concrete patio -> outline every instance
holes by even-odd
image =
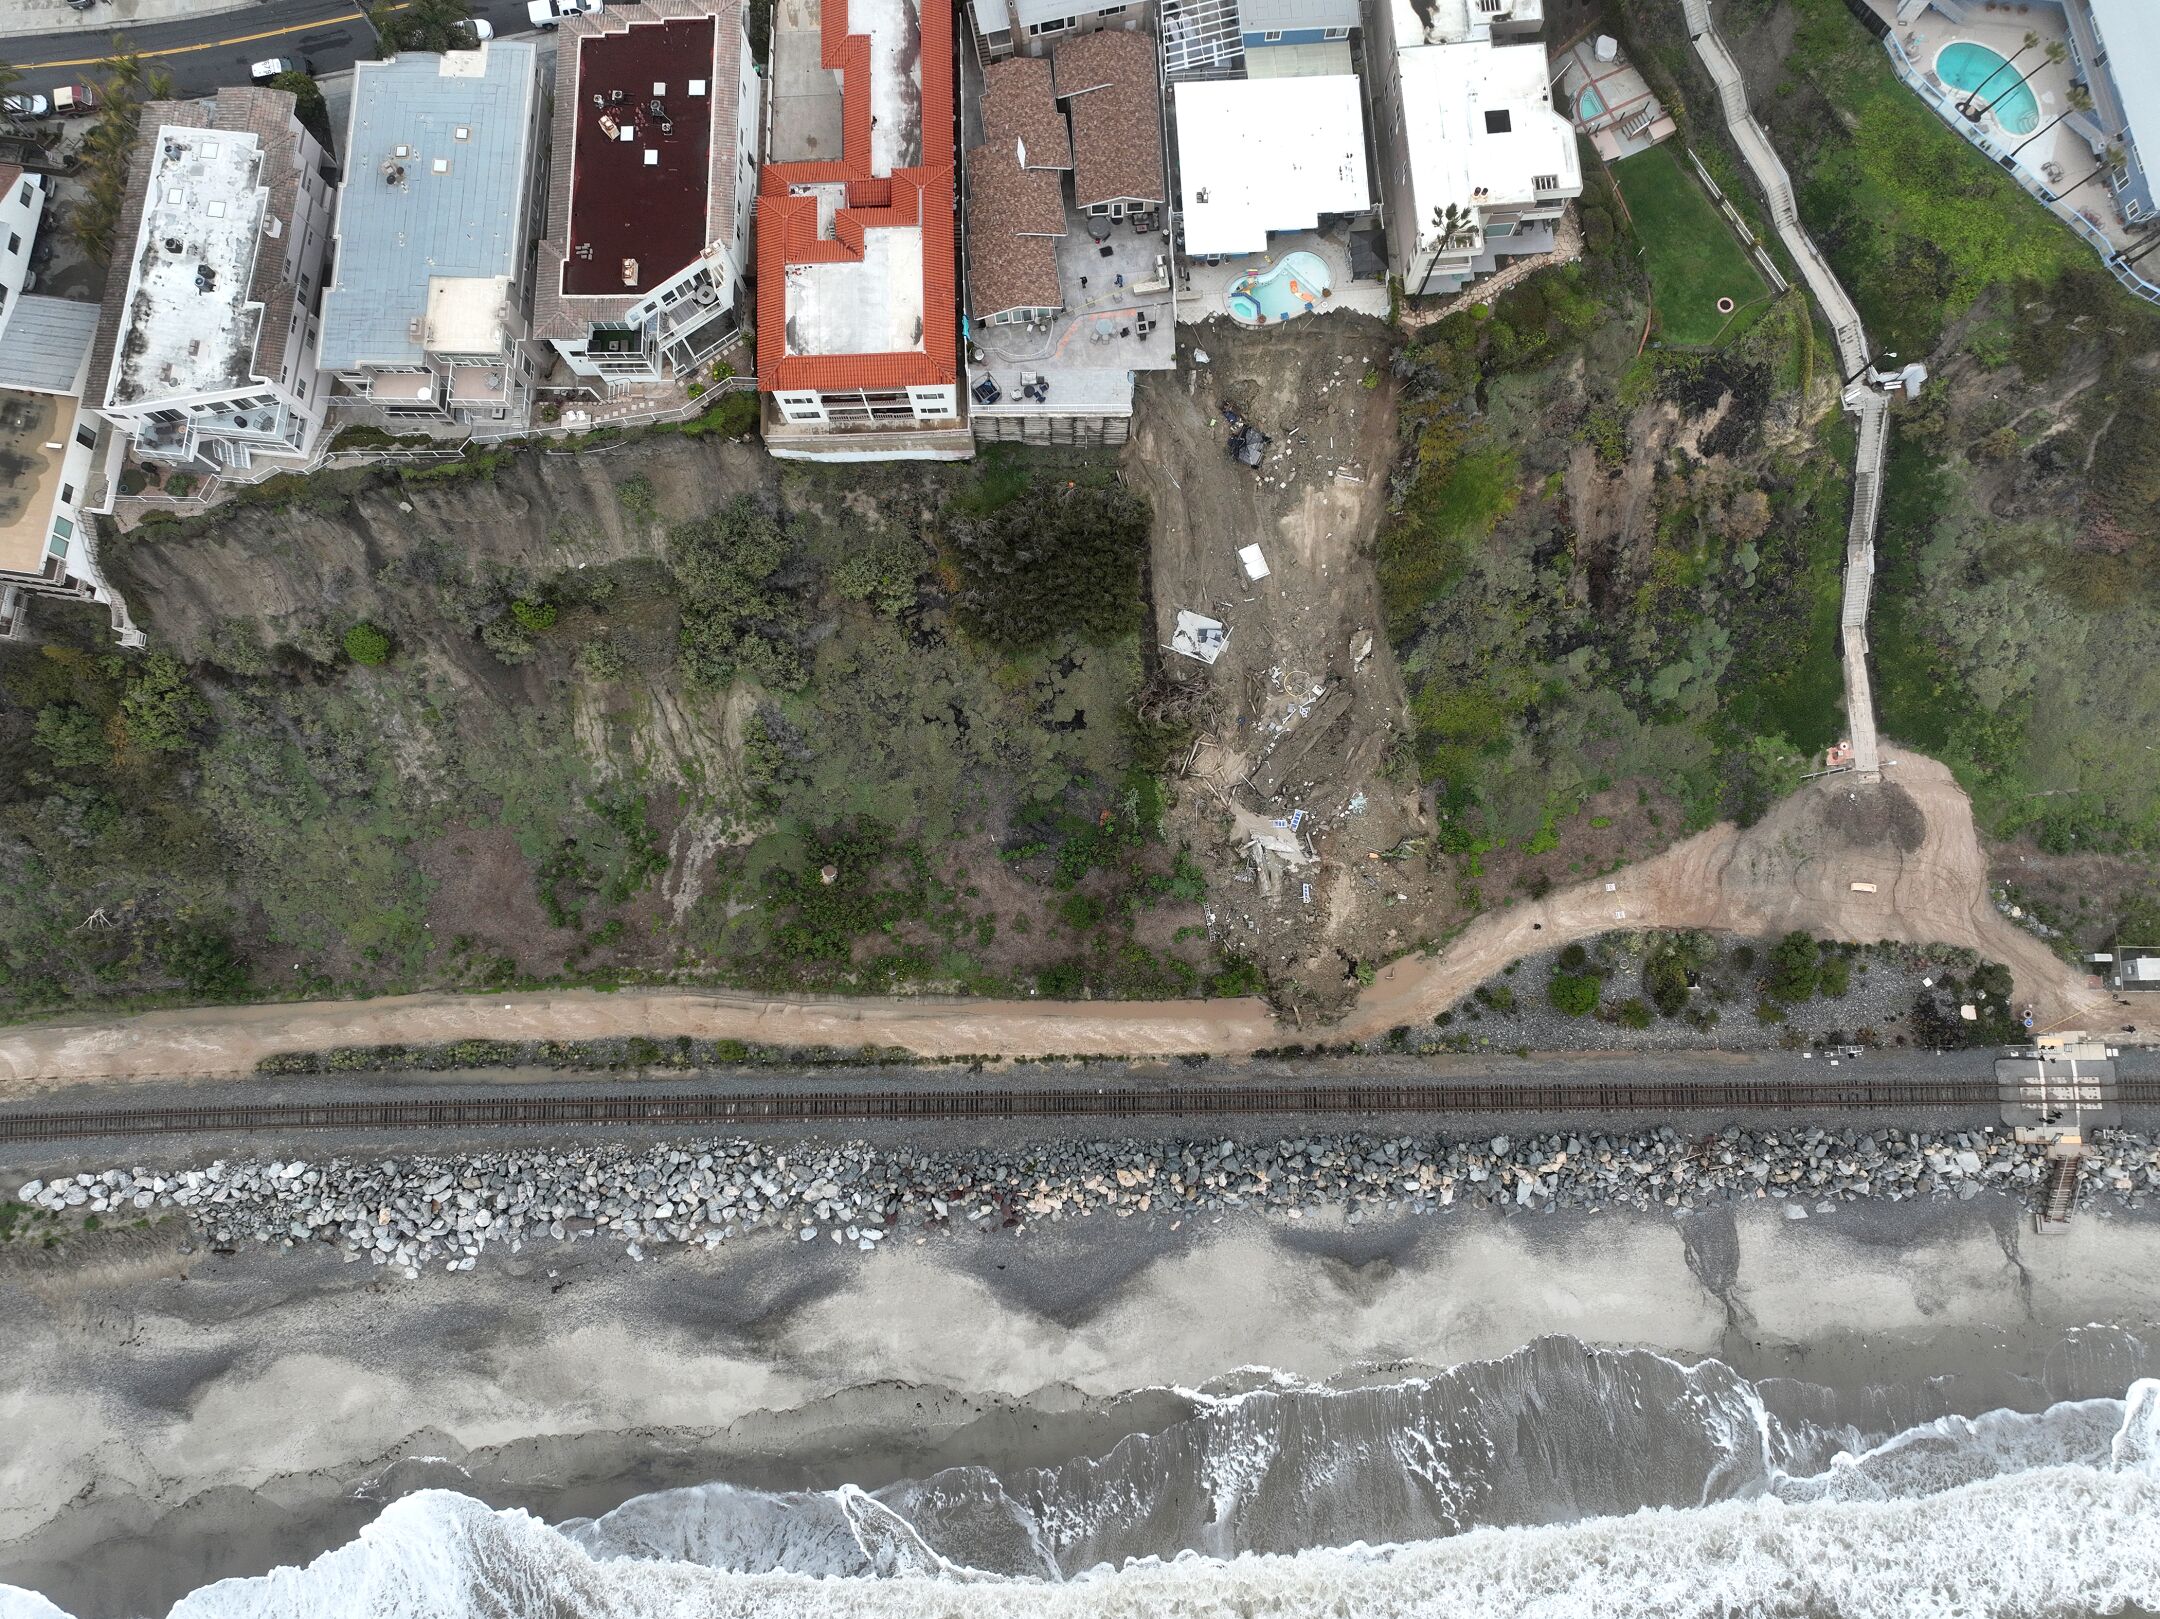
[[[1568,114],[1578,131],[1591,139],[1601,158],[1609,163],[1650,148],[1676,132],[1676,122],[1666,113],[1640,72],[1622,54],[1609,63],[1597,60],[1595,34],[1578,40],[1561,55],[1555,104]]]

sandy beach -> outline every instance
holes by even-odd
[[[614,1247],[538,1245],[465,1274],[406,1281],[314,1251],[182,1252],[179,1224],[118,1234],[65,1270],[18,1251],[0,1263],[0,1313],[13,1327],[0,1397],[0,1581],[43,1591],[79,1616],[159,1611],[204,1581],[304,1560],[350,1538],[392,1498],[431,1483],[554,1519],[601,1512],[640,1492],[715,1479],[770,1488],[867,1487],[969,1461],[1007,1467],[1103,1451],[1178,1414],[1174,1391],[1258,1366],[1338,1385],[1506,1355],[1548,1334],[1722,1360],[1754,1380],[1790,1381],[1796,1403],[1848,1400],[1840,1418],[1886,1430],[1949,1412],[2121,1395],[2159,1335],[2160,1223],[2137,1215],[2081,1219],[2067,1237],[2035,1238],[2023,1202],[1990,1194],[1959,1203],[1857,1205],[1802,1223],[1763,1214],[1513,1216],[1486,1209],[1347,1225],[1238,1215],[1186,1223],[1090,1218],[1057,1229],[939,1238],[871,1256],[776,1237],[634,1263]]]

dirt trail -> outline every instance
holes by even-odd
[[[1256,999],[1147,1003],[783,997],[660,988],[607,993],[578,990],[487,995],[422,994],[351,1002],[296,1003],[156,1012],[129,1018],[94,1018],[20,1027],[0,1033],[0,1095],[19,1096],[71,1082],[246,1076],[267,1055],[334,1047],[440,1043],[471,1039],[576,1041],[634,1036],[728,1038],[782,1046],[899,1047],[924,1056],[1233,1053],[1273,1044],[1279,1037],[1266,1005]]]
[[[1965,945],[2012,968],[2019,1000],[2032,1004],[2043,1029],[2072,1020],[2107,1000],[2096,984],[1994,911],[1969,803],[1942,764],[1897,751],[1884,785],[1858,788],[1835,776],[1811,784],[1747,832],[1721,824],[1635,867],[1479,918],[1436,959],[1407,958],[1386,969],[1341,1024],[1321,1038],[1363,1039],[1430,1018],[1518,957],[1617,927],[1685,927],[1763,935],[1799,928],[1824,937]],[[362,1002],[281,1004],[81,1019],[0,1031],[0,1096],[19,1097],[77,1082],[247,1076],[263,1056],[316,1048],[472,1040],[579,1040],[629,1036],[731,1038],[776,1045],[891,1046],[927,1056],[1242,1053],[1291,1039],[1257,1000],[1151,1003],[1028,1003],[934,999],[823,999],[655,989],[469,996],[417,995]],[[1853,892],[1854,881],[1877,884],[1875,894]]]
[[[1854,785],[1843,775],[1812,782],[1747,831],[1722,823],[1634,867],[1478,918],[1435,959],[1404,959],[1384,971],[1340,1028],[1343,1038],[1367,1038],[1400,1024],[1421,1022],[1460,999],[1513,959],[1620,927],[1695,928],[1764,936],[1800,928],[1823,938],[1963,945],[2011,968],[2019,1001],[2031,1004],[2043,1030],[2072,1019],[2107,999],[2098,984],[1999,914],[1989,900],[1987,867],[1966,798],[1945,765],[1894,749],[1881,786]],[[1854,892],[1855,882],[1875,884],[1875,893]]]

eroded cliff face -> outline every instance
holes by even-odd
[[[662,556],[667,525],[705,514],[731,495],[772,486],[775,466],[760,448],[735,443],[666,438],[575,455],[526,451],[486,474],[412,483],[387,470],[320,476],[306,481],[291,504],[227,506],[200,520],[141,528],[105,542],[101,554],[152,642],[192,661],[214,657],[229,620],[257,620],[261,642],[307,645],[308,632],[378,618],[446,653],[460,640],[482,655],[457,596],[490,582],[513,594],[557,572]]]

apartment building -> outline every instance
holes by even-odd
[[[4,320],[8,307],[35,282],[29,265],[40,226],[51,195],[45,176],[27,172],[17,165],[0,163],[0,320]]]
[[[293,96],[272,89],[228,87],[198,102],[147,102],[116,238],[119,243],[93,345],[85,402],[124,435],[133,454],[150,463],[248,480],[307,464],[316,447],[328,404],[318,366],[321,275],[331,233],[332,188],[323,175],[324,153],[295,117]]]
[[[536,49],[528,42],[492,40],[473,50],[405,53],[355,66],[345,146],[345,177],[337,207],[332,278],[323,298],[319,365],[333,384],[329,402],[339,420],[395,429],[517,427],[528,421],[538,363],[529,337],[530,263],[545,139]]]
[[[87,513],[98,508],[117,472],[120,438],[81,404],[99,306],[11,290],[0,310],[0,638],[17,634],[32,596],[102,601],[112,609],[114,626],[126,645],[140,644],[141,639],[98,570]],[[12,197],[19,193],[23,178],[0,169]]]
[[[1547,54],[1541,42],[1525,38],[1542,24],[1541,0],[1366,0],[1365,47],[1391,269],[1409,295],[1455,292],[1513,255],[1549,250],[1564,205],[1583,189],[1575,133],[1567,117],[1552,105]]]
[[[967,458],[974,450],[960,405],[954,206],[954,98],[951,0],[891,0],[825,0],[816,21],[784,7],[774,21],[772,111],[756,206],[758,386],[767,398],[764,438],[775,456],[834,459]]]
[[[1144,201],[1160,185],[1163,172],[1160,113],[1153,80],[1154,36],[1105,32],[1061,43],[1056,61],[1017,55],[962,74],[969,88],[966,127],[980,125],[982,140],[967,153],[965,176],[967,355],[970,419],[978,441],[1113,445],[1128,439],[1137,372],[1174,366],[1176,305],[1164,214]],[[1115,71],[1063,54],[1097,40],[1114,41]]]
[[[646,0],[640,7],[569,17],[557,33],[552,172],[546,237],[541,247],[534,329],[566,371],[602,395],[688,373],[736,341],[744,327],[760,130],[761,86],[747,37],[743,0]]]
[[[1137,29],[1153,20],[1153,0],[1132,0],[1110,5],[1089,4],[1084,0],[969,0],[978,51],[986,62],[1016,54],[1036,57],[1047,53],[1059,40],[1108,28]]]

